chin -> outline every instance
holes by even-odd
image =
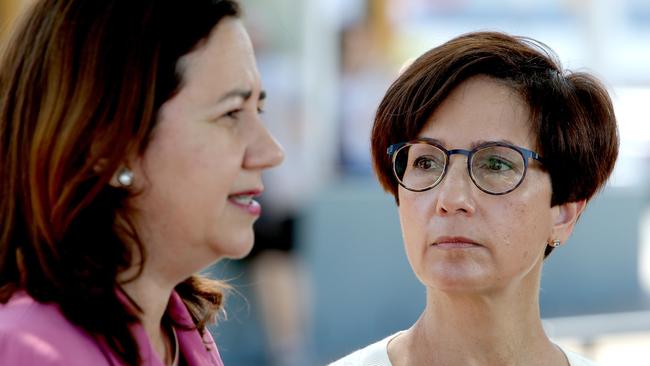
[[[443,292],[464,294],[482,292],[491,286],[486,281],[486,275],[470,270],[454,269],[430,268],[425,272],[425,276],[418,276],[419,280],[427,287]]]
[[[249,246],[244,250],[239,251],[239,252],[228,255],[228,258],[235,259],[241,259],[247,256],[251,251],[253,247],[252,243],[250,246]]]
[[[238,238],[229,240],[229,242],[222,244],[218,244],[214,246],[215,250],[220,253],[222,257],[233,259],[239,259],[243,258],[249,254],[253,247],[254,241],[254,237],[251,229],[250,234],[241,236]]]
[[[466,294],[476,294],[485,292],[488,288],[481,284],[464,282],[458,281],[459,282],[447,281],[437,281],[435,282],[430,282],[424,285],[430,288],[439,291],[450,294],[459,294],[457,295]]]

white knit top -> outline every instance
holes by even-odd
[[[389,359],[387,350],[388,342],[403,332],[398,332],[366,347],[356,351],[330,364],[329,366],[392,366],[392,365]],[[575,353],[563,348],[558,345],[568,359],[570,366],[597,366],[595,363]]]

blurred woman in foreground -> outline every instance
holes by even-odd
[[[0,185],[0,304],[0,365],[222,365],[218,350],[206,328],[222,305],[223,285],[194,274],[223,257],[243,257],[253,245],[252,225],[261,212],[254,197],[262,193],[261,172],[280,163],[284,155],[259,118],[264,98],[250,40],[238,17],[240,8],[231,0],[160,1],[78,0],[38,0],[24,18],[3,55],[0,67],[0,168],[4,177]]]

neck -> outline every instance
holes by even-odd
[[[413,331],[421,341],[414,344],[419,350],[436,350],[436,358],[443,360],[439,364],[448,365],[462,364],[467,365],[477,364],[484,365],[519,365],[531,360],[531,352],[549,342],[543,330],[538,310],[534,308],[492,299],[471,299],[443,298],[438,294],[428,294],[429,300],[425,311],[414,327]]]
[[[543,329],[540,317],[538,302],[539,276],[532,279],[532,285],[520,283],[516,286],[487,293],[475,294],[448,293],[431,288],[427,292],[427,304],[424,312],[412,328],[402,337],[398,337],[392,349],[396,351],[391,356],[396,355],[394,364],[463,365],[567,365],[563,354],[548,338]]]
[[[169,299],[175,285],[174,281],[165,281],[163,275],[155,273],[145,267],[141,275],[133,280],[127,282],[121,281],[123,291],[141,308],[140,321],[149,339],[154,350],[161,360],[165,361],[168,357],[171,345],[171,341],[162,324],[162,320],[166,310]],[[131,278],[136,269],[132,269],[121,275],[119,279],[123,280]]]
[[[143,251],[139,250],[135,242],[128,237],[122,239],[131,244],[132,264],[127,270],[119,274],[117,279],[124,291],[141,308],[140,321],[151,344],[154,351],[166,365],[172,356],[171,351],[175,341],[166,329],[162,321],[171,295],[176,285],[192,274],[195,269],[189,265],[192,261],[178,259],[178,253],[172,250],[165,250],[170,243],[162,238],[159,230],[151,230],[148,222],[138,215],[131,218],[134,227],[138,227],[138,235],[143,247]],[[121,220],[119,224],[127,227],[131,226],[126,222]],[[143,252],[155,254],[142,258]],[[142,271],[138,274],[142,262]]]

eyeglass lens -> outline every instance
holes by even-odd
[[[474,183],[482,190],[491,193],[498,194],[507,192],[517,187],[525,175],[525,160],[521,153],[515,149],[505,146],[486,146],[474,151],[469,164],[470,174]],[[394,160],[394,168],[396,176],[406,188],[417,191],[428,189],[436,185],[442,180],[448,160],[447,153],[438,147],[425,143],[407,144],[397,151]]]

